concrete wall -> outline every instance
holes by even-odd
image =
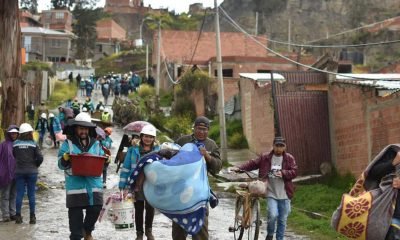
[[[330,87],[331,114],[332,128],[332,152],[334,152],[334,162],[339,172],[343,174],[349,172],[357,176],[363,171],[368,164],[383,147],[391,143],[395,143],[399,142],[400,136],[400,119],[399,115],[400,109],[400,94],[394,94],[387,97],[377,97],[375,88],[364,87],[355,85],[334,83]]]

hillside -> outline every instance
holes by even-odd
[[[400,0],[302,0],[225,0],[221,6],[227,11],[230,16],[236,20],[250,32],[254,33],[255,23],[255,11],[259,11],[259,34],[265,34],[272,39],[283,40],[288,40],[288,27],[290,18],[292,41],[304,42],[325,37],[335,33],[361,26],[361,25],[383,20],[400,14]],[[234,31],[234,28],[225,20],[221,19],[221,31]],[[207,20],[206,29],[210,30],[214,29],[212,18]]]

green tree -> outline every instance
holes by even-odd
[[[37,14],[38,12],[38,5],[37,0],[20,0],[20,4],[21,8],[29,10],[32,14]]]
[[[51,3],[54,9],[66,9],[66,8],[70,9],[73,5],[75,2],[76,4],[76,6],[93,8],[98,0],[51,0]],[[30,0],[26,0],[28,1]]]
[[[74,41],[76,48],[77,52],[76,53],[76,57],[85,61],[87,59],[93,56],[93,53],[97,36],[96,29],[96,22],[103,17],[103,13],[102,9],[91,9],[83,8],[78,5],[73,9],[73,14],[75,18],[75,21],[73,25],[73,32],[78,36]]]

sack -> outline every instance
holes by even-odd
[[[388,174],[380,180],[368,177],[368,173],[377,161],[391,161],[398,152],[393,150],[395,145],[390,145],[380,152],[369,165],[354,185],[351,191],[347,194],[343,194],[341,202],[339,206],[334,212],[331,219],[331,226],[339,233],[350,239],[369,240],[385,239],[391,224],[394,208],[398,190],[392,188],[392,180],[395,174]]]
[[[254,181],[253,181],[249,183],[248,184],[248,189],[250,194],[258,196],[265,197],[266,196],[268,183],[266,180],[265,182],[258,180]]]

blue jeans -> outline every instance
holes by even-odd
[[[25,186],[27,186],[27,192],[29,201],[30,215],[35,214],[35,190],[37,179],[38,174],[36,173],[34,174],[16,174],[16,186],[17,190],[16,205],[16,214],[21,214],[22,203],[25,192]]]
[[[280,200],[268,197],[267,200],[268,209],[267,230],[267,235],[272,237],[275,231],[275,227],[277,224],[276,231],[276,239],[279,240],[283,240],[286,227],[287,218],[289,214],[291,211],[291,206],[290,201],[291,200],[287,199]]]

